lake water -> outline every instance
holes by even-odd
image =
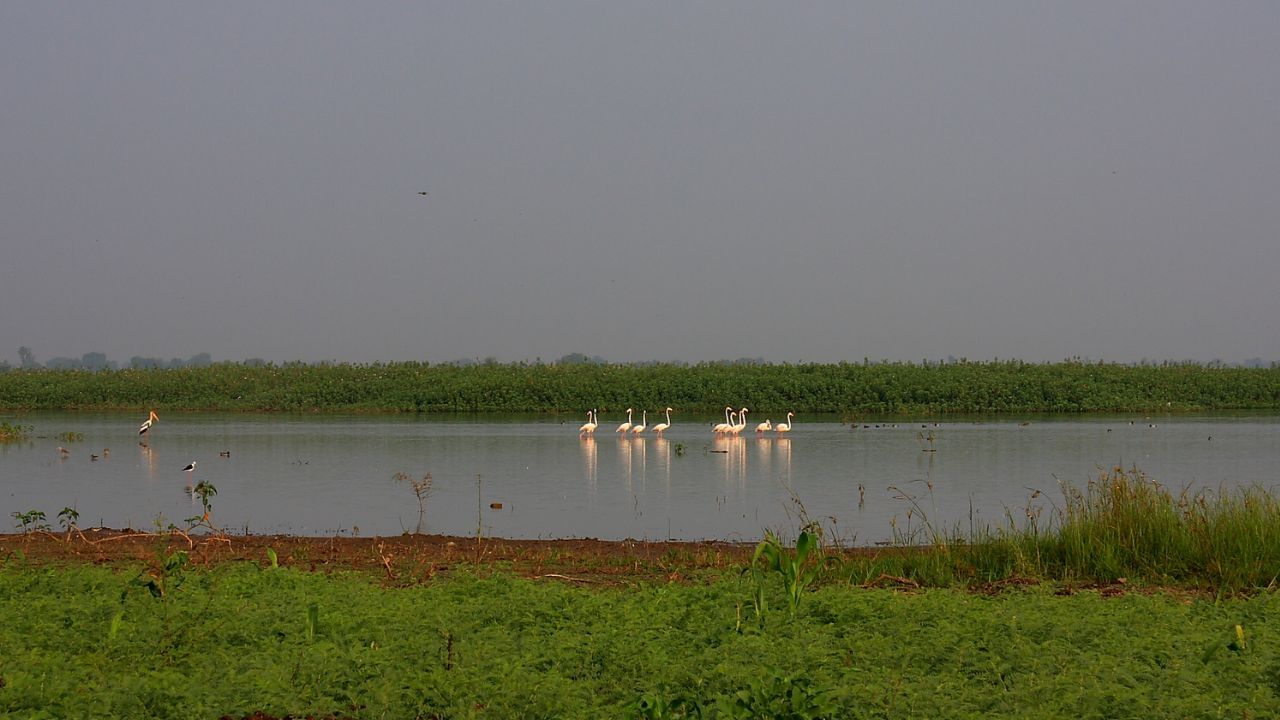
[[[579,439],[576,429],[584,420],[539,416],[315,416],[165,413],[142,445],[136,434],[141,414],[33,413],[0,419],[34,427],[30,441],[0,444],[0,506],[7,521],[15,511],[42,510],[56,528],[58,510],[71,505],[80,513],[79,525],[147,529],[197,515],[200,503],[185,491],[187,462],[199,461],[190,478],[214,484],[213,522],[232,532],[385,535],[416,529],[419,505],[409,484],[394,482],[395,473],[434,478],[422,529],[432,533],[474,535],[479,523],[485,535],[513,538],[696,539],[757,540],[767,527],[793,537],[805,514],[850,543],[869,544],[891,539],[894,527],[920,526],[922,510],[935,526],[968,528],[971,521],[1002,525],[1007,511],[1021,517],[1028,502],[1049,512],[1063,501],[1059,482],[1082,487],[1103,468],[1135,467],[1174,490],[1275,484],[1280,460],[1280,414],[963,419],[874,422],[852,428],[831,418],[797,418],[791,435],[713,439],[710,418],[676,418],[666,437],[619,438],[612,430],[621,419],[606,415],[595,438]],[[58,439],[63,432],[81,433],[83,440]]]

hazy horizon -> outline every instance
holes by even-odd
[[[359,363],[492,357],[505,362],[583,353],[616,362],[763,359],[770,362],[1003,358],[1048,363],[1079,356],[1103,361],[1280,359],[1280,143],[1280,4],[1244,2],[706,3],[126,3],[13,3],[0,6],[0,358],[16,365],[19,345],[31,347],[40,361],[98,352],[123,365],[133,356]]]

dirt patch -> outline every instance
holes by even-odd
[[[741,567],[750,560],[755,545],[715,542],[604,541],[593,539],[524,540],[426,535],[403,535],[384,537],[314,537],[279,535],[185,535],[181,533],[149,533],[127,530],[93,529],[67,535],[44,532],[0,535],[0,558],[9,558],[19,553],[30,563],[88,563],[106,565],[143,565],[170,551],[187,551],[195,565],[213,566],[234,561],[270,564],[272,552],[280,566],[322,572],[352,570],[376,573],[392,584],[412,584],[461,567],[509,571],[527,577],[587,584],[628,584],[638,582],[676,582],[732,567]]]

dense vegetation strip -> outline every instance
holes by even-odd
[[[774,613],[757,623],[748,610],[749,582],[731,574],[709,584],[600,589],[544,580],[462,572],[409,588],[379,587],[366,575],[313,573],[246,563],[196,570],[178,560],[132,572],[86,565],[58,568],[31,566],[11,556],[0,574],[0,717],[191,718],[244,717],[259,710],[274,717],[571,718],[620,717],[1068,718],[1269,717],[1280,713],[1280,627],[1272,620],[1280,609],[1273,594],[1214,602],[1138,593],[1111,598],[1088,592],[1061,597],[1039,588],[988,596],[949,590],[898,592],[832,584],[809,594],[798,616]]]
[[[594,407],[614,412],[631,407],[659,408],[670,405],[684,412],[719,413],[726,404],[747,406],[759,412],[871,414],[1021,412],[1167,411],[1280,408],[1280,368],[1211,367],[1193,364],[1133,365],[1073,362],[1038,364],[1007,362],[910,363],[630,365],[588,364],[487,364],[464,366],[415,363],[258,366],[232,363],[174,369],[72,370],[14,370],[0,374],[0,411],[151,409],[197,410],[432,412],[581,412]]]
[[[1064,498],[1052,514],[1044,515],[1041,507],[1030,505],[1003,526],[966,529],[933,527],[921,513],[911,530],[895,529],[901,551],[851,560],[845,570],[851,577],[868,579],[884,574],[905,578],[920,585],[947,586],[1025,578],[1062,583],[1133,583],[1194,588],[1224,594],[1270,590],[1280,585],[1280,501],[1274,489],[1255,487],[1173,492],[1136,469],[1113,468],[1090,481],[1084,489],[1064,485]]]

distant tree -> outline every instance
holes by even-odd
[[[80,359],[58,356],[49,359],[44,366],[49,369],[60,370],[80,369],[82,367]]]
[[[24,369],[31,369],[40,367],[40,363],[36,362],[32,349],[26,346],[21,346],[19,349],[20,367]]]
[[[12,368],[7,360],[0,360],[0,373],[4,373],[9,372]]]
[[[170,359],[168,363],[164,366],[170,369],[179,369],[185,366],[185,362],[183,359],[174,357]]]
[[[186,366],[191,367],[207,367],[213,364],[210,353],[206,352],[202,352],[192,356],[186,361]]]
[[[265,360],[261,358],[248,358],[243,360],[242,364],[249,367],[262,367],[267,364]]]
[[[558,364],[605,364],[605,360],[598,356],[588,356],[582,353],[570,353],[559,358],[556,362]]]
[[[164,367],[164,360],[159,358],[152,358],[137,356],[133,356],[129,362],[129,367],[136,369],[155,369]]]
[[[105,370],[113,370],[117,367],[116,363],[112,361],[108,361],[104,353],[96,352],[90,352],[83,355],[81,359],[80,366],[85,369],[96,371]]]

